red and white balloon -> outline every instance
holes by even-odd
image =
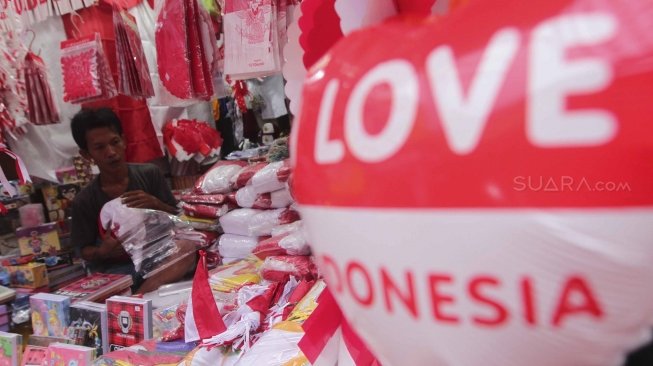
[[[384,365],[618,365],[626,352],[649,339],[653,315],[653,244],[653,131],[648,120],[653,113],[653,34],[647,24],[653,17],[653,4],[647,1],[559,0],[539,1],[501,0],[473,2],[444,19],[396,18],[378,26],[354,33],[338,43],[307,75],[301,113],[294,132],[293,157],[297,165],[294,191],[322,272],[347,318]]]

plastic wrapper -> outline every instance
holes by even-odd
[[[252,254],[256,255],[259,259],[264,259],[270,256],[284,256],[288,255],[295,256],[304,256],[312,254],[310,248],[302,231],[296,231],[285,233],[260,241],[257,246],[253,249]]]
[[[222,302],[235,304],[238,290],[245,286],[260,283],[261,279],[259,271],[262,262],[257,259],[246,259],[222,266],[210,271],[209,282],[216,298]]]
[[[232,178],[232,184],[234,189],[238,189],[243,187],[249,184],[254,175],[269,164],[266,162],[260,162],[244,167],[238,174]]]
[[[227,193],[227,192],[231,191],[231,181],[247,164],[241,161],[219,161],[210,168],[203,176],[199,178],[195,185],[195,192],[205,194]]]
[[[257,237],[269,235],[275,226],[291,223],[300,219],[296,211],[288,209],[260,210],[244,208],[233,210],[220,218],[220,223],[225,233],[247,236],[255,236]]]
[[[186,303],[182,302],[181,304],[175,304],[155,309],[154,308],[152,316],[153,322],[153,336],[155,339],[159,339],[165,342],[183,339],[183,324],[186,308]]]
[[[211,232],[218,232],[221,230],[218,222],[214,219],[208,219],[193,217],[185,215],[181,215],[180,219],[187,222],[192,228],[198,231]]]
[[[121,242],[122,246],[129,255],[138,273],[147,278],[165,269],[190,255],[194,255],[196,247],[205,245],[205,236],[193,230],[189,224],[174,216],[161,211],[131,208],[121,204],[121,199],[117,198],[104,205],[100,213],[100,225],[103,230],[110,231],[111,235]]]
[[[288,159],[283,161],[275,162],[269,164],[256,173],[251,179],[251,184],[255,193],[260,193],[273,192],[281,189],[285,187],[291,173],[291,170]]]
[[[287,318],[288,321],[303,323],[309,317],[318,306],[317,300],[323,291],[327,287],[326,282],[322,279],[318,279],[313,285],[307,293],[297,303],[294,308],[290,313]]]
[[[265,259],[260,269],[260,273],[262,278],[268,281],[279,282],[287,281],[292,276],[302,279],[311,279],[315,277],[316,273],[316,268],[311,258],[307,256],[270,256]]]
[[[133,97],[138,97],[147,98],[155,95],[146,58],[143,49],[135,18],[125,10],[120,9],[114,5],[113,18],[114,29],[116,37],[116,57],[119,71],[118,80],[118,90],[121,94]]]
[[[97,100],[111,98],[117,95],[117,91],[113,79],[110,68],[102,47],[98,32],[81,38],[61,41],[61,63],[63,78],[63,98],[65,102],[74,103],[86,103]]]
[[[186,215],[193,217],[205,218],[212,219],[216,219],[226,214],[233,207],[229,204],[216,205],[194,204],[190,204],[182,201],[180,205]]]
[[[226,196],[222,194],[205,194],[207,195],[199,194],[182,194],[180,197],[181,201],[192,204],[208,204],[217,205],[225,203]]]
[[[213,347],[199,346],[186,355],[182,361],[177,366],[214,366],[218,365],[223,366],[234,366],[241,356],[242,351],[235,351],[228,347]]]
[[[248,79],[265,76],[280,72],[281,68],[281,58],[279,54],[279,44],[276,19],[277,15],[275,9],[273,0],[250,1],[240,0],[226,0],[224,9],[223,24],[225,40],[225,59],[224,63],[225,73],[236,79]]]
[[[288,207],[293,201],[291,196],[289,190],[284,188],[270,193],[256,193],[253,186],[245,186],[237,191],[234,197],[238,206],[245,208],[265,209],[274,208],[281,208]]]
[[[29,51],[25,57],[23,76],[28,107],[27,109],[30,122],[36,125],[59,123],[60,119],[53,97],[52,91],[48,80],[45,63],[40,57]]]
[[[258,238],[229,234],[223,234],[219,240],[219,252],[222,257],[231,258],[238,258],[243,259],[251,255],[253,250],[258,245]]]
[[[299,230],[302,230],[303,222],[302,220],[298,220],[291,223],[277,226],[271,230],[271,236],[276,236],[287,233],[292,232]]]
[[[155,36],[159,75],[163,85],[171,94],[181,99],[190,99],[209,100],[214,93],[213,82],[214,63],[218,49],[215,40],[215,32],[209,16],[205,9],[194,0],[167,0],[159,3]]]
[[[264,332],[256,342],[241,358],[236,364],[236,366],[258,365],[265,366],[290,365],[310,365],[299,349],[298,344],[304,334],[299,324],[291,322],[283,322],[276,325],[271,329]]]

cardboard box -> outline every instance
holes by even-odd
[[[48,286],[49,282],[47,274],[47,268],[45,264],[41,263],[29,263],[29,264],[14,266],[9,266],[5,267],[9,273],[10,277],[10,282],[12,287],[26,288],[30,288],[34,289],[46,286]]]
[[[16,230],[16,234],[20,250],[21,255],[29,255],[33,254],[37,255],[44,254],[56,255],[57,251],[61,249],[56,223],[48,223],[43,225],[27,228],[20,228]]]

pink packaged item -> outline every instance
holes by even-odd
[[[21,227],[25,228],[29,228],[38,226],[45,223],[45,217],[42,204],[28,204],[19,208],[19,215],[20,219]]]
[[[269,164],[255,174],[251,179],[251,184],[255,193],[263,193],[276,191],[285,187],[291,172],[288,160],[274,162]]]
[[[262,260],[270,256],[293,255],[311,255],[311,250],[301,230],[286,233],[260,241],[252,253]]]
[[[234,189],[238,189],[243,187],[250,183],[251,180],[254,175],[269,164],[266,162],[260,162],[242,169],[232,180],[233,185]]]
[[[225,203],[225,195],[221,194],[209,194],[205,195],[201,194],[182,194],[180,197],[181,201],[188,203],[195,204],[210,204],[217,205]]]
[[[264,280],[276,282],[282,282],[287,280],[291,276],[309,280],[314,278],[316,274],[316,267],[310,257],[306,256],[271,256],[266,258],[260,269],[261,276]]]
[[[245,208],[265,209],[272,208],[283,208],[289,206],[293,201],[288,189],[282,189],[269,193],[262,193],[260,194],[256,193],[253,186],[245,186],[237,191],[235,195],[235,199],[238,206]]]
[[[247,164],[241,161],[219,161],[210,168],[203,176],[199,178],[195,185],[195,192],[205,194],[226,193],[231,190],[231,181]]]
[[[190,204],[182,201],[181,206],[185,214],[192,217],[207,218],[212,219],[216,219],[226,214],[233,206],[226,204],[218,205],[196,204]]]

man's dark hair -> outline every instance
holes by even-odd
[[[88,149],[86,138],[86,133],[91,130],[98,128],[109,128],[121,136],[123,132],[120,120],[116,114],[110,108],[101,108],[99,109],[83,109],[76,114],[72,119],[71,124],[72,135],[74,140],[80,149],[84,150]]]

